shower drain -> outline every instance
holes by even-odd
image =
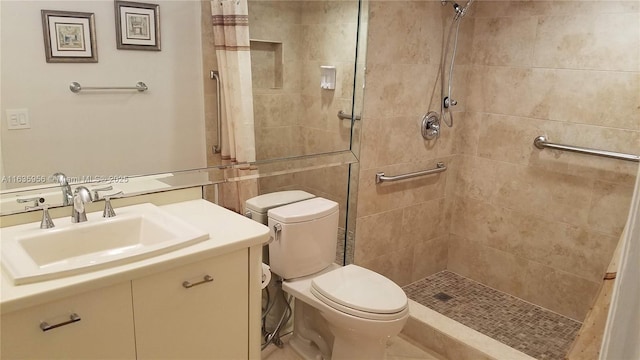
[[[453,298],[453,296],[451,296],[443,292],[441,292],[434,295],[432,296],[435,298],[441,301],[445,302]]]

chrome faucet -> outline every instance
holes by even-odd
[[[85,206],[85,203],[93,201],[90,192],[86,187],[82,186],[78,186],[75,190],[72,199],[73,199],[72,214],[72,223],[78,223],[87,221]]]
[[[67,206],[73,204],[73,194],[70,186],[68,182],[65,174],[58,172],[52,175],[56,182],[60,184],[62,190],[63,200],[63,206]]]

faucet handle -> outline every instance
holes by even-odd
[[[109,218],[117,216],[111,204],[111,199],[114,198],[120,198],[124,195],[123,191],[119,191],[119,192],[112,194],[106,195],[104,196],[105,202],[105,206],[103,212],[103,217],[105,218]]]
[[[34,197],[30,198],[25,198],[23,199],[19,198],[15,200],[19,203],[22,203],[33,202],[33,204],[31,208],[36,207],[40,204],[43,204],[45,200],[44,198],[40,197]],[[30,207],[26,205],[25,210],[29,210]]]
[[[99,200],[99,192],[104,191],[108,191],[113,190],[113,187],[111,186],[106,186],[106,187],[95,189],[93,189],[94,197],[94,199],[95,201]]]
[[[37,205],[30,207],[29,206],[25,207],[26,212],[27,211],[38,210],[43,210],[42,219],[40,224],[40,228],[43,229],[47,229],[55,227],[55,225],[52,220],[48,211],[49,207],[49,204],[40,204],[42,205]]]

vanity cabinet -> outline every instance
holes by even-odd
[[[112,286],[2,315],[1,322],[1,359],[230,359],[248,359],[251,339],[249,327],[249,252],[246,248],[231,253],[144,276]],[[42,320],[53,326],[64,323],[68,324],[42,331]],[[76,313],[80,320],[72,322],[71,315]]]
[[[243,250],[132,281],[136,344],[138,359],[248,359],[248,286],[248,252]]]
[[[127,282],[36,306],[5,314],[1,317],[1,347],[0,358],[5,359],[136,359],[133,316],[131,301],[131,285]]]

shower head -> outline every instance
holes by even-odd
[[[453,1],[449,0],[441,0],[441,3],[443,6],[450,2],[453,6],[455,12],[454,19],[455,20],[457,20],[465,16],[467,11],[469,7],[475,0],[468,0],[465,6],[463,7],[457,3]]]

